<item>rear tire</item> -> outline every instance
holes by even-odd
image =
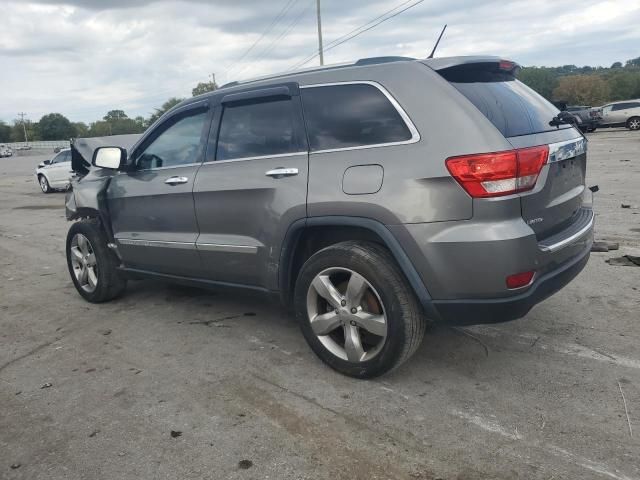
[[[75,287],[80,295],[86,300],[92,303],[99,303],[111,300],[121,295],[125,291],[127,280],[117,268],[120,263],[115,253],[108,248],[106,236],[97,219],[89,219],[74,223],[69,230],[66,242],[66,250],[68,269]]]
[[[628,129],[635,131],[640,130],[640,117],[632,117],[628,120],[626,125]]]
[[[330,246],[314,254],[302,267],[295,286],[294,303],[295,313],[303,334],[312,349],[321,360],[342,374],[358,378],[372,378],[383,374],[399,366],[413,355],[423,339],[426,323],[422,310],[414,294],[390,253],[384,248],[374,243],[349,241]]]

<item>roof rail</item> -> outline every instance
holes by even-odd
[[[356,61],[354,65],[357,66],[373,65],[393,62],[404,61],[412,61],[417,60],[412,57],[396,56],[381,56],[379,57],[372,57],[360,59]]]
[[[355,62],[351,62],[341,63],[323,66],[316,66],[298,70],[272,74],[241,81],[233,81],[225,84],[220,87],[221,89],[243,85],[259,81],[275,79],[277,78],[290,76],[302,73],[310,73],[357,66],[365,66],[402,61],[413,61],[417,59],[411,57],[395,56],[382,56],[380,57],[375,57],[359,59]]]

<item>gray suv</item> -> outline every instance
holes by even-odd
[[[246,289],[276,296],[294,311],[308,344],[323,361],[342,373],[361,378],[377,376],[401,364],[417,350],[429,321],[460,325],[507,321],[524,316],[532,307],[564,286],[582,270],[588,260],[594,219],[590,206],[591,192],[585,188],[586,141],[575,128],[558,120],[558,109],[516,79],[518,64],[493,57],[462,57],[421,60],[387,57],[231,84],[216,91],[184,101],[157,121],[132,148],[104,147],[95,150],[91,172],[75,183],[67,198],[67,219],[76,221],[69,230],[66,247],[69,271],[79,293],[89,302],[103,302],[122,294],[128,278],[152,277],[201,286]]]

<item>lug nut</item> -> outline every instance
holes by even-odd
[[[355,307],[351,309],[351,313],[354,314],[358,313],[357,312],[357,310]]]
[[[341,300],[341,305],[344,306],[346,305],[346,300],[344,299]]]
[[[356,322],[352,320],[351,322],[350,320],[350,324],[353,326],[356,326]]]

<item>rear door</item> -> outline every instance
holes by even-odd
[[[263,288],[276,289],[281,246],[288,227],[295,221],[306,217],[307,176],[308,172],[308,150],[304,131],[298,86],[294,83],[274,87],[253,89],[224,96],[216,107],[216,115],[207,152],[207,160],[199,170],[193,189],[196,215],[200,231],[196,244],[207,278],[220,282]]]
[[[575,128],[569,125],[552,126],[549,122],[559,113],[558,109],[540,95],[516,79],[512,71],[502,71],[502,62],[464,65],[444,69],[438,72],[480,110],[489,121],[501,132],[514,148],[524,148],[543,145],[549,145],[549,160],[540,173],[535,188],[520,195],[522,217],[534,231],[540,240],[558,232],[577,220],[580,216],[585,188],[586,156],[586,141]]]
[[[202,101],[175,111],[152,131],[131,154],[132,166],[130,171],[120,173],[113,178],[107,190],[107,200],[115,237],[125,265],[129,268],[167,274],[191,277],[199,277],[202,270],[195,244],[198,233],[198,227],[195,215],[192,190],[196,173],[203,159],[206,141],[211,119],[208,101]]]

